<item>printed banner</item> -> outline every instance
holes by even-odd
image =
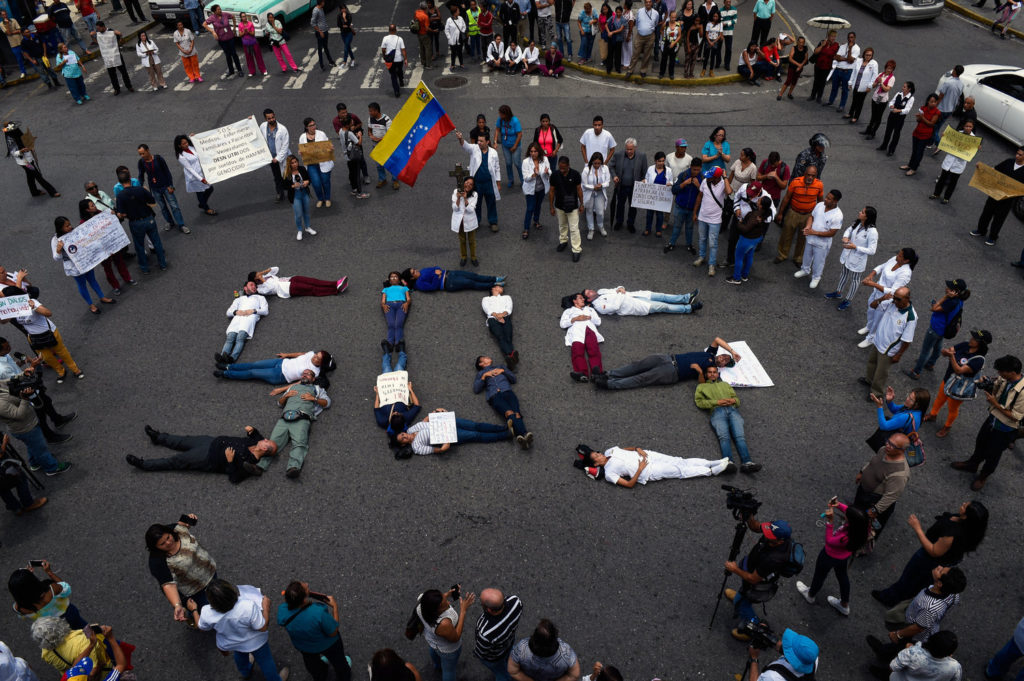
[[[9,319],[27,315],[31,313],[32,309],[29,303],[29,294],[4,297],[0,297],[0,319]]]
[[[770,387],[775,385],[759,361],[745,341],[730,341],[729,344],[736,353],[740,355],[740,360],[734,366],[720,369],[720,378],[735,388],[748,387]],[[718,354],[729,354],[722,348],[718,348]]]
[[[395,371],[378,375],[376,383],[377,391],[381,406],[397,403],[403,403],[408,404],[409,397],[408,382],[408,372],[404,371]]]
[[[335,160],[334,155],[334,148],[331,140],[325,141],[298,144],[298,149],[304,166],[316,163],[330,162]]]
[[[442,445],[448,443],[457,443],[457,437],[456,418],[454,412],[434,412],[429,415],[429,423],[430,445]]]
[[[206,180],[211,185],[238,175],[266,167],[273,160],[265,139],[260,133],[259,128],[254,117],[250,116],[245,119],[216,129],[195,134],[191,138],[197,153]]]
[[[79,271],[84,273],[90,271],[111,255],[129,245],[129,239],[116,216],[109,212],[102,212],[61,237],[64,250]]]
[[[978,163],[969,185],[981,191],[996,200],[1001,200],[1012,197],[1024,196],[1024,184],[1019,182],[983,163]]]
[[[982,142],[982,138],[962,133],[954,129],[953,126],[947,126],[942,134],[938,150],[947,152],[959,158],[969,161],[973,160]]]
[[[648,209],[663,212],[671,212],[673,199],[670,186],[656,184],[637,182],[634,186],[630,207],[640,209]]]

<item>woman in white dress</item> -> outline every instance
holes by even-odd
[[[592,239],[596,228],[603,237],[608,235],[603,225],[604,215],[607,202],[607,189],[611,182],[610,172],[600,152],[594,152],[582,174],[583,206],[588,228],[587,239]]]
[[[736,472],[736,467],[729,458],[710,460],[698,458],[681,458],[643,449],[639,447],[627,447],[613,446],[602,453],[582,444],[576,447],[577,458],[573,465],[584,470],[589,477],[599,480],[603,479],[610,483],[628,488],[658,480],[716,476],[722,473]]]
[[[913,248],[901,248],[896,255],[874,269],[861,283],[873,289],[868,301],[866,325],[858,331],[858,335],[866,335],[865,339],[859,343],[858,347],[865,348],[870,346],[873,341],[873,333],[880,314],[877,310],[871,308],[870,303],[888,293],[893,293],[896,289],[909,285],[912,276],[912,272],[919,260]]]
[[[217,211],[210,208],[207,200],[215,188],[206,181],[198,156],[187,135],[177,135],[174,142],[174,149],[177,159],[182,166],[186,182],[186,191],[196,193],[199,206],[207,215],[217,215]]]

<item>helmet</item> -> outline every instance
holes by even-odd
[[[812,136],[809,141],[809,146],[811,147],[820,146],[827,150],[830,146],[830,142],[828,138],[824,134],[819,132]]]

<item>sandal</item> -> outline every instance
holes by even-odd
[[[521,235],[521,238],[524,240],[528,239],[529,235],[529,231],[523,231]]]
[[[642,234],[644,237],[649,236],[651,232],[649,230],[645,230]]]
[[[100,302],[104,304],[116,304],[117,302],[116,300],[109,298],[102,298],[101,297]]]
[[[89,308],[90,312],[97,315],[101,314],[102,312],[99,308],[94,305],[90,305]]]
[[[213,216],[218,215],[218,212],[212,209],[208,209],[204,212],[208,215]]]
[[[905,172],[906,176],[911,176],[916,174],[916,171],[912,169],[910,169]]]
[[[657,231],[656,230],[655,235],[657,238],[661,238],[662,237],[662,233],[661,231]]]

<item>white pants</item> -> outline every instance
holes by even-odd
[[[830,244],[825,246],[813,245],[808,241],[805,244],[802,263],[802,268],[805,272],[809,272],[813,279],[820,279],[822,275],[827,255],[830,249]]]
[[[708,477],[720,474],[730,462],[730,459],[709,460],[697,458],[684,458],[662,455],[658,457],[650,456],[656,452],[648,452],[649,462],[644,472],[648,474],[644,476],[647,482],[665,479],[683,479],[695,477]]]

